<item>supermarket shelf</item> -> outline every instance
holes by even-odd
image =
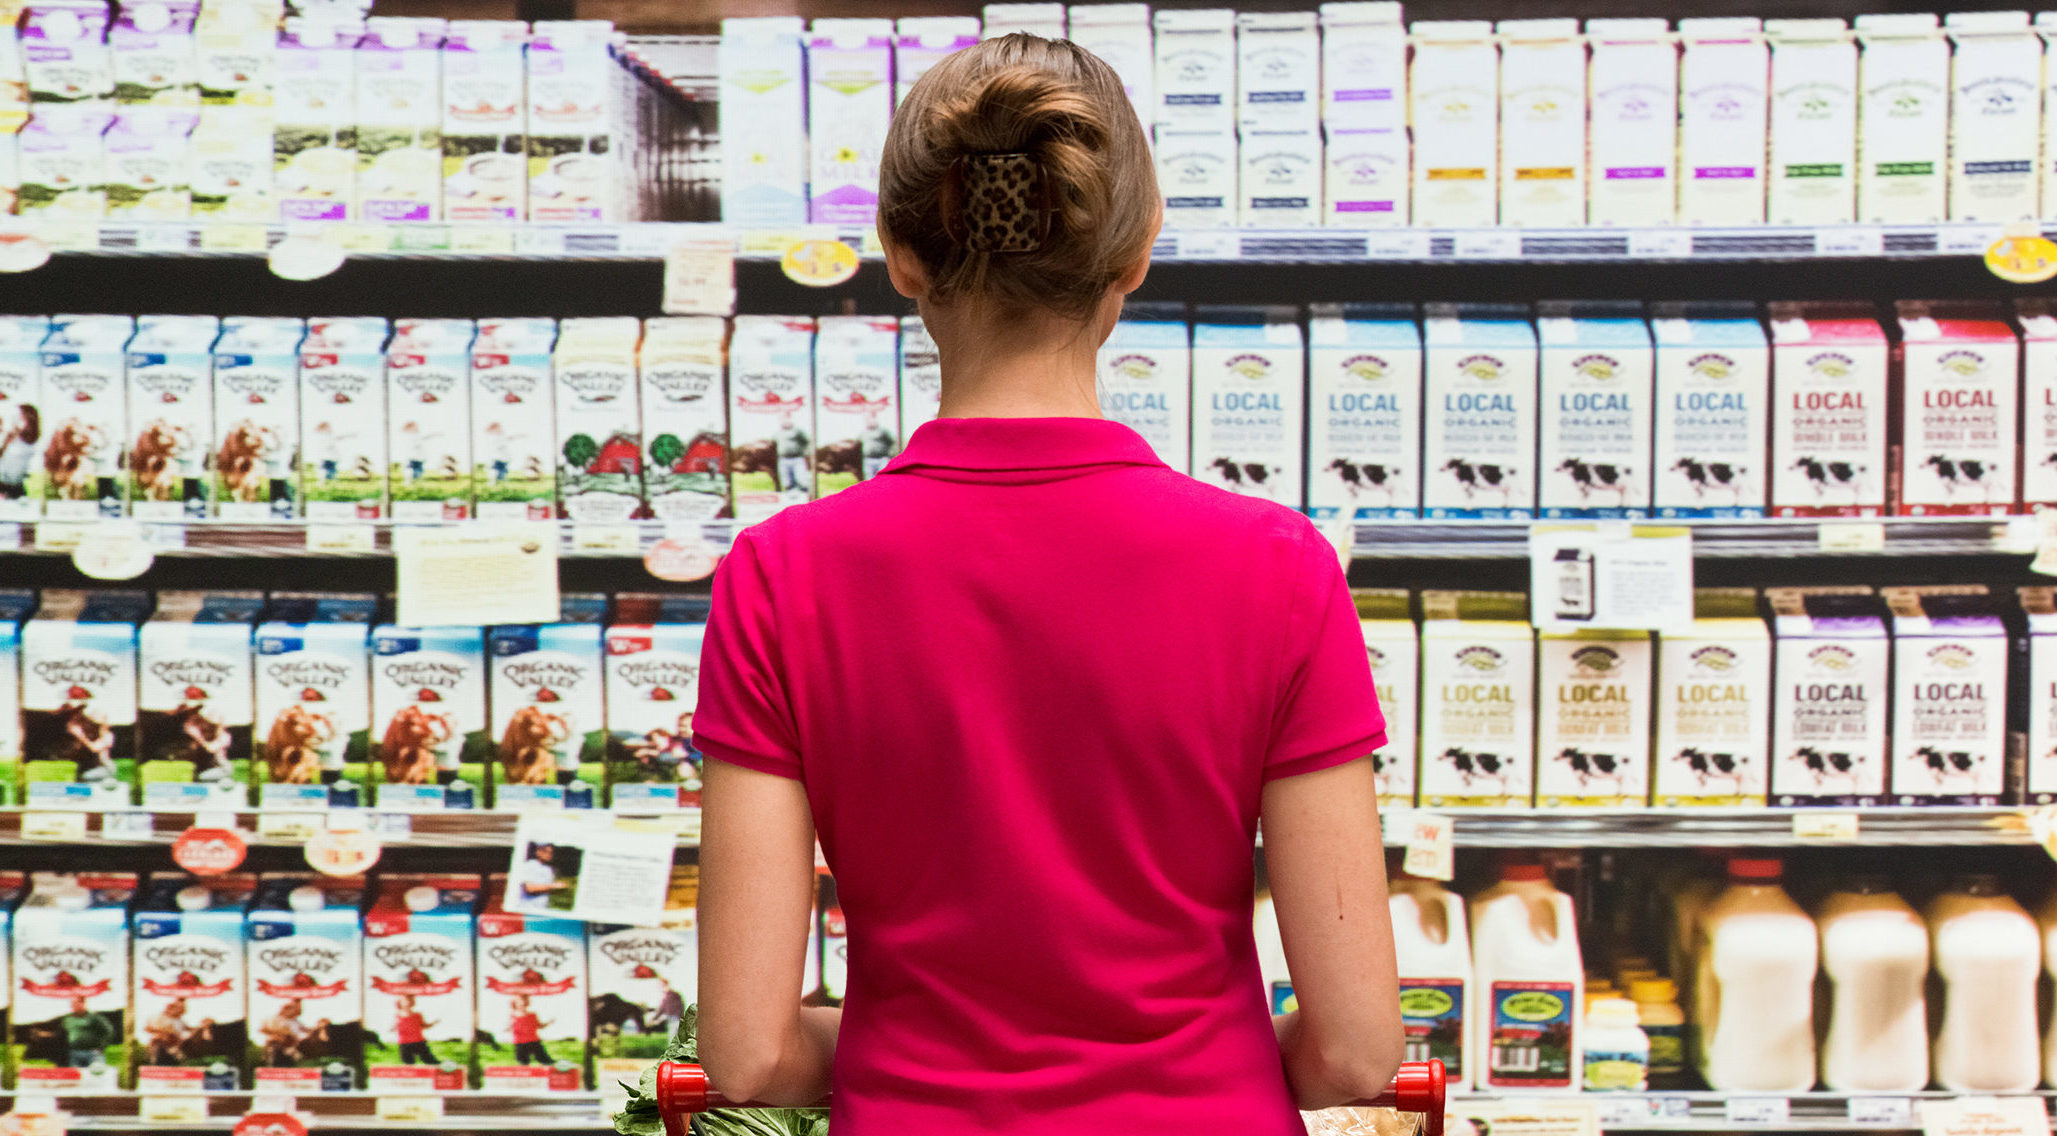
[[[1812,1092],[1772,1096],[1708,1092],[1598,1093],[1527,1100],[1547,1108],[1564,1104],[1594,1107],[1601,1130],[1681,1132],[1753,1130],[1815,1132],[1884,1132],[1920,1130],[1919,1102],[1953,1099],[1960,1094],[1941,1092],[1855,1095],[1831,1092]],[[1448,1107],[1453,1116],[1485,1111],[1477,1106],[1498,1102],[1483,1094],[1452,1094]],[[2018,1094],[2040,1098],[2047,1104],[2053,1093]]]
[[[336,826],[338,821],[319,811],[237,809],[211,813],[126,807],[86,813],[84,834],[63,834],[48,825],[55,816],[75,809],[8,807],[0,810],[0,845],[58,845],[83,839],[98,845],[169,845],[204,816],[213,825],[233,812],[236,824],[253,846],[293,847],[305,844],[308,834],[325,824]],[[354,819],[356,826],[377,835],[383,845],[460,848],[508,848],[523,812],[506,808],[409,813],[375,810],[336,810]],[[682,842],[690,846],[698,842],[697,820],[695,815],[675,811],[664,814],[623,811],[622,816],[653,817],[682,829]],[[610,810],[574,810],[572,815],[609,816]]]
[[[1682,808],[1592,809],[1433,809],[1454,819],[1455,845],[1474,848],[1815,847],[1832,844],[1874,847],[1951,847],[2034,843],[2025,807],[1894,807],[1850,809]],[[1854,840],[1831,840],[1796,833],[1795,816],[1813,817],[1823,812],[1855,813],[1858,833]],[[1411,829],[1409,809],[1384,810],[1386,843],[1403,846]]]

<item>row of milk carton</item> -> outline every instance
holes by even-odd
[[[1357,604],[1390,740],[1374,757],[1382,802],[1437,807],[1643,807],[1980,804],[2057,801],[2057,592],[2025,587],[2010,605],[1980,585],[1869,588],[1864,586],[1769,589],[1767,623],[1753,589],[1701,589],[1691,627],[1655,635],[1630,631],[1535,632],[1522,593],[1422,592],[1422,623],[1414,623],[1405,591],[1361,590]]]
[[[656,1058],[695,994],[698,949],[691,907],[697,878],[685,868],[685,906],[657,928],[588,924],[553,914],[523,914],[504,907],[507,876],[384,873],[372,880],[298,873],[196,877],[173,873],[0,873],[0,973],[8,976],[0,1011],[8,1015],[3,1077],[8,1088],[70,1092],[131,1086],[150,1093],[248,1088],[293,1094],[355,1090],[557,1092],[584,1088],[588,1063]]]
[[[1632,517],[2001,514],[2057,504],[2057,305],[2021,299],[2011,311],[1994,304],[1903,301],[1883,325],[1869,304],[1660,303],[1544,302],[1535,306],[1465,303],[1399,304],[1313,304],[1303,333],[1296,309],[1196,308],[1190,326],[1182,307],[1132,304],[1098,356],[1103,410],[1143,434],[1169,466],[1223,487],[1304,508],[1314,517]]]
[[[49,590],[0,592],[0,797],[41,805],[93,808],[134,804],[165,808],[322,807],[377,804],[382,809],[505,808],[596,808],[606,795],[623,810],[698,808],[701,759],[692,739],[707,596],[626,593],[610,597],[567,593],[558,623],[522,626],[413,628],[379,621],[379,603],[368,594],[171,591],[145,592]]]

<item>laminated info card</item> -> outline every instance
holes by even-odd
[[[492,524],[483,522],[460,529],[404,527],[396,531],[398,622],[411,627],[500,624],[535,624],[555,622],[560,610],[557,577],[558,532],[554,525],[519,522]]]
[[[537,915],[558,915],[591,922],[651,926],[662,922],[669,891],[676,834],[645,822],[622,822],[603,817],[528,815],[518,822],[504,905],[508,911]]]
[[[1587,629],[1664,630],[1689,627],[1693,619],[1693,568],[1690,529],[1612,523],[1538,524],[1530,532],[1531,588],[1535,626],[1547,632]]]

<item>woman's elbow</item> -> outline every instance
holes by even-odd
[[[1404,1034],[1399,1022],[1378,1024],[1347,1043],[1324,1046],[1321,1056],[1328,1073],[1324,1079],[1341,1090],[1350,1100],[1361,1101],[1375,1098],[1390,1086],[1404,1053]]]
[[[699,1060],[711,1086],[726,1099],[737,1102],[760,1102],[771,1088],[778,1071],[779,1057],[777,1049],[751,1037],[728,1037],[719,1031],[703,1030],[699,1038]]]

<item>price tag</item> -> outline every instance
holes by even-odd
[[[155,816],[148,812],[124,812],[105,812],[101,818],[101,832],[103,836],[114,839],[148,839],[154,836]]]
[[[1692,255],[1691,232],[1671,226],[1647,229],[1632,229],[1627,232],[1629,256],[1637,258],[1654,259],[1686,259]]]
[[[1686,1121],[1692,1119],[1692,1098],[1675,1096],[1654,1096],[1649,1098],[1652,1118],[1662,1121]]]
[[[514,233],[509,229],[497,226],[455,228],[450,233],[449,244],[451,251],[480,254],[513,254],[515,247]]]
[[[1407,874],[1446,882],[1454,877],[1454,820],[1448,816],[1417,809],[1412,815],[1412,828],[1407,840],[1403,868]]]
[[[97,250],[99,246],[99,235],[98,226],[92,222],[44,224],[40,234],[52,248],[62,250]]]
[[[1479,229],[1475,230],[1460,230],[1455,233],[1454,252],[1457,257],[1475,259],[1500,259],[1517,258],[1522,254],[1519,229]]]
[[[1196,231],[1180,232],[1178,239],[1178,260],[1234,260],[1240,252],[1240,238],[1238,234],[1224,231]]]
[[[41,812],[24,812],[21,816],[21,834],[24,839],[72,842],[83,840],[86,832],[87,816],[84,812],[45,811]]]
[[[257,819],[257,835],[261,840],[285,843],[301,843],[310,839],[323,828],[323,816],[318,813],[260,813]]]
[[[1858,838],[1859,818],[1856,812],[1796,812],[1792,818],[1793,835],[1799,841],[1852,841]]]
[[[1880,521],[1824,521],[1819,524],[1817,534],[1819,551],[1834,553],[1867,553],[1883,551],[1885,545],[1885,525]]]
[[[331,827],[313,835],[305,845],[305,859],[316,871],[333,876],[352,876],[365,874],[379,861],[382,849],[378,837],[363,830],[342,830]]]
[[[1423,260],[1430,256],[1430,233],[1420,230],[1396,230],[1384,231],[1375,230],[1366,232],[1366,248],[1368,258],[1374,260]]]
[[[1653,1115],[1652,1101],[1648,1098],[1632,1096],[1611,1097],[1598,1095],[1595,1100],[1599,1123],[1603,1127],[1637,1127],[1649,1121]]]
[[[1883,232],[1877,225],[1849,225],[1823,229],[1817,232],[1816,250],[1819,255],[1832,256],[1875,257],[1883,254]]]
[[[35,234],[19,232],[0,233],[0,273],[20,273],[34,270],[49,261],[53,253],[50,243]]]
[[[43,521],[36,523],[34,531],[34,548],[36,552],[69,553],[76,549],[84,538],[86,533],[94,525],[86,522],[67,522]]]
[[[587,524],[573,524],[571,532],[572,550],[583,553],[614,555],[637,555],[640,551],[640,527],[634,524]]]
[[[1964,1097],[1950,1100],[1924,1100],[1918,1105],[1921,1128],[1925,1136],[2050,1136],[2051,1118],[2042,1099],[2034,1097]]]
[[[391,839],[402,840],[410,838],[412,834],[412,817],[406,813],[396,812],[372,813],[370,830]]]
[[[702,579],[712,575],[719,562],[720,554],[710,542],[696,536],[691,538],[668,537],[655,545],[644,557],[645,568],[653,577],[676,582],[683,582]]]
[[[198,825],[183,832],[173,844],[172,859],[182,868],[198,876],[221,875],[241,865],[246,857],[248,846],[241,833],[230,827],[202,827]]]
[[[305,546],[308,551],[322,553],[370,553],[376,548],[376,526],[368,524],[348,523],[309,523],[305,531]]]
[[[1961,224],[1941,226],[1938,235],[1939,251],[1948,254],[1965,254],[1982,255],[2005,235],[2003,226],[1987,224]]]
[[[514,238],[513,251],[521,255],[561,256],[565,251],[565,238],[562,230],[540,226],[525,225],[518,227]]]
[[[185,1124],[204,1123],[208,1118],[208,1100],[204,1095],[175,1095],[143,1096],[139,1102],[139,1119],[145,1124]]]
[[[1739,1125],[1783,1125],[1789,1120],[1790,1106],[1789,1098],[1777,1097],[1740,1096],[1731,1097],[1724,1101],[1726,1119],[1729,1123]]]
[[[435,251],[449,249],[451,241],[450,230],[446,226],[435,224],[417,224],[398,225],[391,229],[392,248],[397,251]]]
[[[667,314],[728,316],[734,313],[736,297],[734,266],[735,239],[728,229],[697,227],[678,237],[665,252],[661,310]]]
[[[1901,1097],[1852,1097],[1847,1102],[1847,1118],[1852,1125],[1874,1125],[1906,1129],[1913,1126],[1912,1100]]]
[[[420,1124],[438,1122],[444,1118],[444,1100],[437,1096],[395,1096],[375,1098],[375,1111],[377,1118],[383,1122]]]
[[[201,228],[199,235],[199,246],[202,251],[219,252],[265,252],[270,244],[267,226],[251,224],[210,224]]]

